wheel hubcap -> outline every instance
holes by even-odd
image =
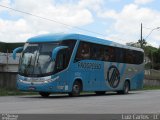
[[[74,87],[73,88],[75,93],[79,93],[79,89],[80,90],[78,85],[74,85]]]
[[[125,85],[125,93],[128,93],[129,87],[127,82]]]

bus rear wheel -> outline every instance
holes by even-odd
[[[130,86],[129,81],[125,81],[123,88],[123,90],[119,91],[116,92],[119,94],[128,94],[129,92]]]
[[[79,81],[75,81],[73,84],[72,88],[72,92],[68,94],[70,95],[68,96],[75,97],[79,96],[82,89],[82,85]]]
[[[46,98],[49,97],[50,93],[46,92],[39,92],[39,93],[41,96]]]

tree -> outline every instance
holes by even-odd
[[[159,70],[160,68],[160,48],[158,49],[154,52],[153,53],[153,60],[154,64],[153,68]]]
[[[139,42],[132,42],[126,43],[126,45],[134,47],[136,47],[140,48],[145,49],[145,48],[147,44],[146,40],[144,39],[140,40],[137,41]]]
[[[146,40],[144,39],[140,40],[139,39],[137,43],[141,45],[140,46],[143,50],[147,44]]]
[[[156,50],[157,52],[157,48],[154,47],[150,45],[146,45],[148,46],[145,46],[144,51],[146,56],[147,55],[151,60],[151,56]]]
[[[130,42],[126,43],[126,45],[134,47],[136,47],[140,48],[140,45],[136,42]]]

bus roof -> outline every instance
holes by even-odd
[[[29,43],[33,43],[48,42],[55,42],[59,41],[72,39],[75,40],[81,40],[83,41],[95,43],[105,45],[113,46],[123,48],[136,50],[144,52],[143,51],[143,50],[139,48],[129,46],[120,44],[109,40],[98,38],[85,35],[79,34],[48,34],[44,35],[41,35],[30,38],[26,41]]]

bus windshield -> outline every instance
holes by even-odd
[[[40,43],[26,43],[23,50],[20,60],[19,70],[19,74],[27,77],[42,77],[47,76],[60,71],[64,69],[68,66],[70,59],[72,53],[76,42],[76,40],[64,40],[64,41]],[[68,51],[65,50],[65,52],[60,52],[57,56],[57,60],[55,61],[54,62],[51,58],[52,52],[54,48],[55,48],[59,46],[68,46]],[[56,68],[60,67],[59,68],[59,69]]]
[[[55,43],[26,43],[24,47],[24,48],[20,61],[19,73],[26,76],[44,76],[50,74],[54,71],[55,61],[54,62],[51,58],[52,50],[60,44],[57,42]]]

